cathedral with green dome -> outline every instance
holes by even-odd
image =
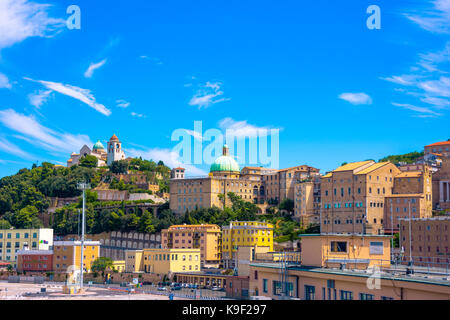
[[[210,167],[210,173],[214,176],[240,175],[240,168],[238,164],[235,159],[229,155],[229,149],[227,145],[223,145],[223,151],[222,156],[219,156]]]

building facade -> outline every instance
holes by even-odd
[[[394,184],[391,195],[385,197],[383,229],[385,233],[393,234],[398,231],[400,224],[399,219],[408,217],[417,218],[426,218],[432,216],[432,175],[431,170],[427,165],[420,171],[405,171],[394,177]]]
[[[123,150],[122,151],[122,147],[121,143],[118,138],[114,133],[113,135],[110,139],[107,144],[107,165],[109,166],[111,165],[113,161],[125,160],[125,154]]]
[[[39,229],[8,229],[0,230],[0,257],[1,261],[11,263],[13,267],[17,267],[17,253],[26,246],[32,250],[49,250],[53,244],[53,229],[43,228]]]
[[[321,193],[320,189],[321,181],[321,175],[316,175],[309,179],[300,181],[295,184],[294,203],[294,219],[301,222],[305,226],[313,224],[320,224]]]
[[[231,206],[231,199],[222,196],[232,192],[244,200],[258,204],[259,213],[263,213],[267,205],[277,205],[283,200],[288,198],[294,201],[295,183],[300,179],[306,179],[320,170],[304,165],[280,170],[257,167],[244,167],[241,171],[238,164],[229,153],[229,148],[225,144],[222,156],[218,157],[211,166],[209,175],[205,177],[184,178],[184,168],[176,168],[172,170],[170,185],[170,209],[178,215],[198,208],[207,208],[216,207],[221,208]]]
[[[258,221],[234,221],[228,226],[222,227],[222,259],[224,268],[233,268],[237,265],[235,260],[237,256],[236,254],[240,246],[252,247],[256,246],[259,247],[267,247],[269,251],[273,251],[273,225],[269,223]]]
[[[393,164],[389,162],[384,162],[376,163],[372,160],[366,161],[345,164],[322,177],[321,184],[322,215],[321,222],[321,232],[326,233],[353,233],[378,234],[383,232],[383,225],[385,197],[391,195],[394,183],[394,177],[402,172]]]
[[[437,210],[443,210],[450,211],[450,156],[442,158],[442,164],[438,171],[433,174],[433,208]]]
[[[161,231],[161,244],[162,248],[177,249],[193,249],[200,248],[201,267],[219,267],[222,257],[222,230],[218,225],[208,224],[201,224],[199,225],[173,225],[168,228]]]
[[[53,259],[53,270],[58,273],[66,273],[70,271],[70,267],[74,268],[79,270],[81,265],[81,241],[55,241],[54,243],[53,250],[54,254]],[[91,272],[91,268],[92,264],[100,255],[100,242],[96,241],[85,241],[83,249],[83,268],[84,272]]]
[[[49,272],[53,271],[53,250],[31,250],[25,249],[17,252],[17,272]]]
[[[100,141],[98,140],[94,145],[92,149],[85,145],[80,149],[79,153],[72,153],[70,157],[67,161],[67,167],[70,167],[74,165],[78,165],[80,162],[81,158],[88,155],[94,156],[98,159],[97,167],[106,166],[107,154],[104,147]]]
[[[399,242],[403,252],[403,260],[406,262],[412,260],[415,265],[431,266],[437,268],[446,268],[450,267],[450,217],[441,216],[443,217],[423,218],[408,218],[400,219]]]
[[[200,249],[143,249],[143,265],[145,273],[153,273],[162,276],[166,275],[170,276],[176,273],[185,272],[200,272],[201,268]]]

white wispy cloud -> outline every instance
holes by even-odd
[[[135,117],[140,117],[138,118],[147,117],[143,114],[140,114],[135,112],[131,112],[131,115]]]
[[[249,138],[262,137],[270,134],[270,129],[275,129],[282,130],[282,128],[275,128],[271,126],[264,126],[260,127],[255,125],[249,124],[246,120],[238,121],[228,117],[219,121],[218,125],[219,125],[220,129],[224,131],[227,135],[232,137],[243,138],[247,137]]]
[[[146,60],[148,60],[152,62],[157,65],[161,65],[164,63],[158,58],[145,55],[141,55],[140,58]]]
[[[50,90],[38,90],[38,91],[28,95],[29,103],[37,108],[40,108],[49,98],[51,94],[54,91]]]
[[[120,99],[118,100],[116,100],[117,106],[118,107],[123,108],[127,108],[130,104],[130,102]]]
[[[448,34],[450,33],[450,0],[435,0],[431,1],[427,1],[428,7],[426,8],[420,8],[418,12],[412,13],[406,13],[405,16],[410,20],[417,24],[422,28],[430,32]]]
[[[105,115],[108,116],[111,114],[111,111],[101,104],[97,103],[95,97],[91,94],[90,90],[81,88],[74,86],[66,84],[60,83],[41,80],[35,80],[25,77],[24,79],[40,83],[49,89],[71,97],[76,99],[86,104],[92,108]]]
[[[30,37],[51,37],[63,30],[66,24],[64,19],[49,18],[47,10],[52,6],[48,4],[41,4],[26,0],[0,0],[0,50],[4,48],[9,47]]]
[[[396,76],[386,77],[381,79],[398,84],[406,88],[395,88],[394,90],[416,98],[421,102],[429,105],[430,110],[437,109],[435,110],[450,109],[450,78],[444,70],[448,70],[450,63],[450,41],[445,45],[443,50],[421,54],[418,54],[416,65],[410,68],[413,73]],[[436,112],[434,116],[442,115]]]
[[[198,106],[199,109],[203,107],[206,108],[214,104],[225,101],[231,100],[231,98],[227,98],[221,97],[225,93],[221,90],[222,83],[218,82],[212,83],[208,81],[205,85],[201,86],[190,100],[188,105],[194,106]]]
[[[206,175],[207,173],[193,165],[189,164],[184,164],[180,158],[179,154],[172,150],[168,149],[154,148],[148,149],[126,149],[125,152],[133,157],[141,157],[144,159],[151,159],[155,161],[159,161],[160,160],[164,162],[164,164],[172,168],[181,166],[185,168],[187,173],[193,175]]]
[[[414,111],[420,113],[424,113],[429,115],[427,116],[431,116],[431,115],[435,116],[439,116],[442,114],[437,113],[430,109],[425,107],[420,107],[409,104],[404,104],[392,102],[392,105]]]
[[[348,102],[355,105],[366,104],[372,104],[372,100],[370,96],[364,93],[343,93],[339,95],[339,98]]]
[[[21,149],[21,148],[14,144],[4,138],[0,137],[0,151],[8,153],[14,155],[20,158],[29,159],[35,159],[35,157],[29,153]]]
[[[11,89],[12,87],[11,83],[9,81],[8,77],[2,73],[0,73],[0,88],[2,88]],[[0,31],[1,33],[1,29]]]
[[[97,63],[91,63],[86,71],[85,70],[84,76],[87,78],[91,78],[95,70],[101,67],[106,63],[107,59],[105,59]]]
[[[33,117],[18,113],[12,109],[0,110],[0,123],[11,130],[19,133],[16,137],[28,142],[34,146],[39,145],[45,149],[60,153],[70,153],[80,149],[85,144],[92,145],[92,142],[87,135],[83,135],[79,134],[75,135],[70,133],[58,132],[42,125]]]

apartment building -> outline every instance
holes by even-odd
[[[143,249],[143,262],[144,272],[149,273],[153,273],[162,276],[182,272],[200,272],[201,268],[200,249]]]
[[[18,251],[23,249],[24,245],[33,250],[47,250],[51,248],[53,244],[53,229],[42,228],[40,229],[8,229],[0,230],[0,257],[1,261],[11,263],[13,267],[17,267],[17,255]]]
[[[301,180],[295,184],[294,203],[294,219],[301,222],[304,226],[308,226],[311,224],[320,224],[321,193],[320,188],[321,179],[320,175],[317,175],[305,180]]]
[[[417,218],[426,218],[432,216],[432,176],[431,169],[426,166],[420,171],[405,171],[394,177],[394,183],[391,195],[385,197],[384,216],[383,228],[385,233],[393,234],[398,231],[400,224],[399,219],[408,217]]]
[[[164,249],[189,249],[200,248],[201,262],[202,267],[219,267],[222,257],[222,229],[217,225],[211,224],[189,225],[183,224],[185,225],[173,225],[168,228],[161,231],[161,244]]]
[[[143,250],[126,250],[125,253],[125,272],[129,273],[133,273],[142,272],[144,268],[143,265]]]
[[[69,271],[69,267],[73,266],[75,268],[79,270],[81,263],[81,241],[55,241],[54,243],[53,250],[54,254],[53,259],[53,270],[58,273],[65,273]],[[100,241],[85,241],[83,248],[83,268],[84,272],[91,272],[91,268],[92,264],[100,255]]]
[[[240,246],[261,247],[267,247],[269,251],[273,251],[273,225],[269,223],[258,221],[232,221],[229,226],[222,227],[222,257],[224,268],[234,268],[236,265],[236,255],[237,251]]]
[[[27,248],[22,249],[17,252],[17,268],[16,268],[18,272],[49,272],[53,271],[53,250],[30,250]]]
[[[404,261],[410,261],[410,256],[414,265],[419,265],[440,268],[446,268],[450,267],[450,216],[440,216],[442,217],[418,218],[404,218],[400,219],[400,227],[399,234],[400,246],[403,250],[403,257]]]
[[[305,300],[424,300],[428,299],[439,300],[450,300],[450,281],[440,275],[424,277],[423,275],[407,275],[397,268],[396,273],[390,271],[390,237],[379,235],[358,235],[328,234],[326,235],[305,235],[302,239],[302,256],[301,263],[286,265],[274,262],[262,262],[254,261],[250,263],[250,283],[249,294],[255,296],[263,296],[273,299],[282,299],[291,298]]]
[[[382,233],[383,229],[384,209],[385,197],[391,195],[394,182],[394,177],[402,172],[393,164],[389,162],[383,162],[377,163],[371,160],[344,164],[321,178],[321,196],[322,204],[321,233],[353,233],[376,234]]]
[[[439,142],[433,143],[424,147],[424,154],[425,156],[431,154],[438,154],[444,156],[450,156],[450,141],[441,141],[443,142]]]

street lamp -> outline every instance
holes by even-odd
[[[82,190],[82,226],[81,245],[81,249],[80,270],[81,268],[80,277],[80,291],[82,290],[83,286],[83,278],[84,250],[85,227],[85,191],[90,188],[90,184],[84,182],[82,183],[78,183],[77,188],[78,186],[78,189]]]

